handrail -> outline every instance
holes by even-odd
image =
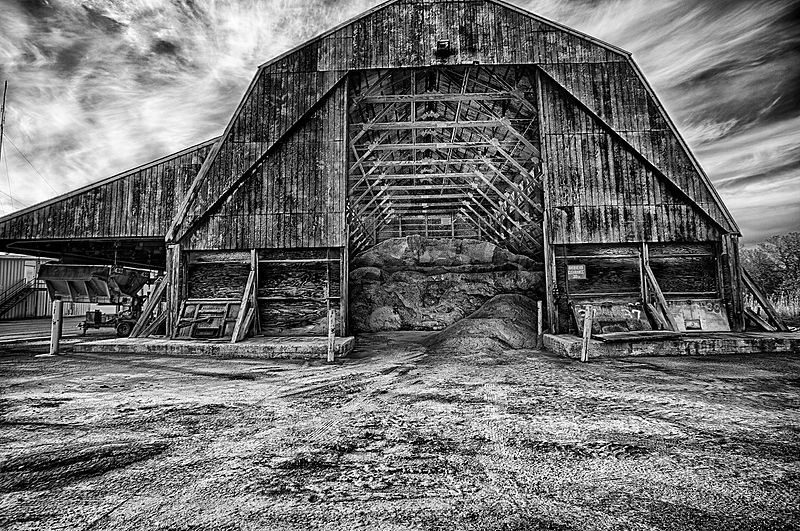
[[[13,291],[17,291],[17,289],[28,282],[27,279],[23,278],[13,284],[1,293],[0,294],[0,300],[5,299],[6,295]]]
[[[33,285],[36,281],[36,279],[27,280],[23,278],[9,287],[4,292],[0,294],[0,305],[1,305],[8,300],[16,296],[23,291],[29,288],[33,287]]]

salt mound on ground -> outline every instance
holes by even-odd
[[[426,340],[425,345],[431,351],[456,351],[466,354],[470,352],[497,352],[509,349],[534,348],[536,343],[537,304],[532,298],[517,294],[502,294],[493,297],[471,315],[451,325]]]

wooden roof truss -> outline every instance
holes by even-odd
[[[356,71],[350,78],[348,205],[348,222],[354,246],[359,250],[380,240],[382,229],[395,224],[407,234],[423,232],[419,226],[424,219],[427,231],[428,216],[450,217],[449,226],[454,227],[458,223],[471,228],[472,234],[500,243],[514,236],[528,239],[528,245],[540,250],[542,240],[530,234],[540,234],[542,207],[541,166],[534,72],[526,66],[471,66]]]

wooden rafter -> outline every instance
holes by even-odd
[[[539,147],[526,134],[538,120],[538,108],[514,87],[521,74],[515,69],[499,73],[516,78],[503,85],[484,72],[474,75],[481,68],[467,67],[456,71],[438,68],[434,71],[413,70],[394,76],[370,74],[369,79],[356,84],[363,92],[351,98],[349,191],[350,223],[358,226],[357,232],[376,234],[385,224],[397,222],[397,230],[402,234],[403,220],[411,216],[425,216],[434,211],[460,215],[481,232],[500,242],[519,230],[524,239],[529,227],[536,224],[543,208],[535,200],[536,190],[542,189],[533,170],[526,168],[528,161],[539,159]],[[518,185],[521,179],[533,182]],[[409,223],[410,231],[417,225]]]

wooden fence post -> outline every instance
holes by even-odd
[[[543,304],[541,300],[537,302],[537,338],[536,349],[540,351],[543,347]]]
[[[588,362],[589,358],[588,353],[594,316],[596,309],[592,307],[587,310],[584,320],[583,337],[582,342],[581,357],[580,362]]]
[[[62,335],[63,325],[63,302],[60,298],[53,301],[52,310],[51,337],[49,355],[57,355],[59,351],[59,343]]]

